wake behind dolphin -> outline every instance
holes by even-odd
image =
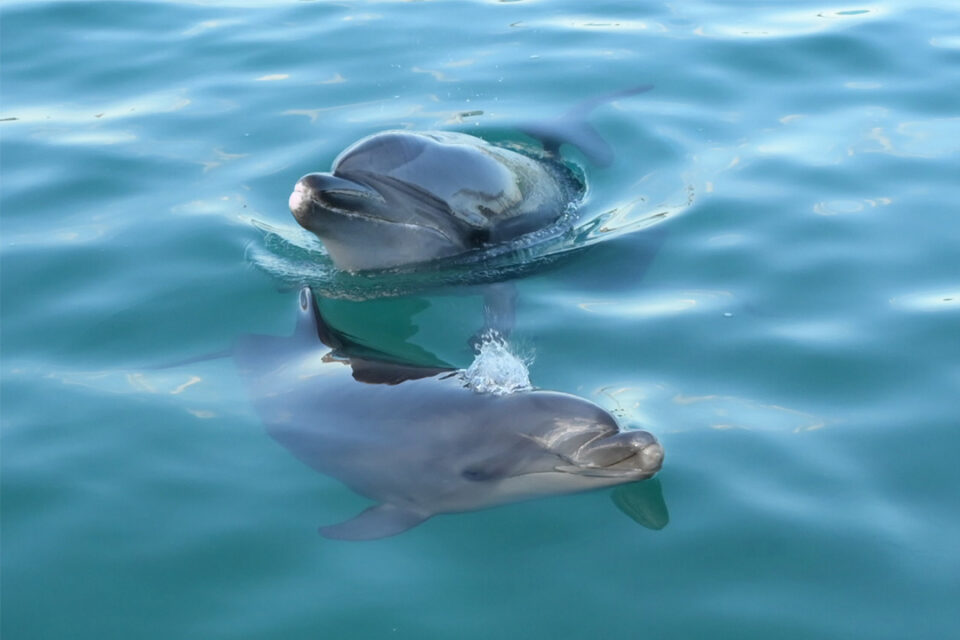
[[[461,512],[539,496],[572,492],[628,483],[652,477],[662,467],[663,449],[651,433],[640,430],[621,431],[612,415],[593,403],[568,394],[531,390],[502,395],[478,393],[465,385],[457,370],[406,365],[369,357],[351,357],[349,343],[324,323],[311,290],[305,286],[299,295],[299,322],[291,337],[253,335],[239,340],[233,357],[270,435],[312,468],[331,476],[377,503],[351,520],[319,530],[326,537],[351,540],[372,539],[398,534],[437,514]]]

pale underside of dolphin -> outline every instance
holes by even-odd
[[[575,396],[547,391],[528,391],[500,396],[478,393],[466,387],[458,370],[413,366],[367,357],[350,357],[348,344],[324,322],[310,288],[302,289],[299,298],[299,321],[292,337],[251,335],[240,339],[232,355],[270,435],[307,465],[344,483],[355,492],[378,503],[351,520],[319,530],[325,537],[351,540],[372,539],[398,534],[437,514],[469,511],[524,499],[618,485],[652,477],[662,465],[663,449],[651,433],[640,430],[621,431],[613,417],[599,406]]]
[[[364,138],[346,149],[335,159],[331,172],[305,174],[296,184],[288,203],[296,220],[322,240],[336,266],[351,271],[391,268],[430,261],[508,241],[556,223],[583,195],[585,187],[576,173],[559,157],[560,148],[564,143],[577,147],[590,162],[603,167],[613,162],[613,149],[586,120],[595,107],[613,100],[645,92],[652,87],[645,85],[586,100],[555,120],[519,127],[523,132],[541,141],[543,147],[539,153],[525,153],[463,133],[440,131],[387,131]]]

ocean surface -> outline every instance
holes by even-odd
[[[0,9],[0,275],[2,279],[2,602],[0,632],[5,640],[135,638],[960,638],[960,5],[942,2],[491,2],[60,2],[7,0]],[[370,502],[302,464],[268,436],[229,357],[160,367],[225,351],[246,333],[289,335],[296,320],[298,286],[312,284],[331,323],[362,343],[405,359],[471,365],[470,338],[482,322],[483,286],[511,282],[518,299],[511,347],[527,361],[533,386],[579,394],[659,436],[667,455],[657,481],[670,521],[659,530],[644,528],[619,508],[639,494],[605,489],[438,517],[397,536],[370,542],[327,541],[316,528],[351,518]],[[583,175],[587,190],[565,234],[500,255],[410,272],[359,275],[340,272],[290,216],[286,200],[299,175],[325,169],[354,140],[385,129],[462,130],[500,143],[533,144],[518,129],[561,115],[584,100],[645,84],[653,90],[598,106],[589,119],[616,152],[614,164],[599,168],[568,147],[563,158]]]

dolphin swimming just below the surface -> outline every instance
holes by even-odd
[[[543,143],[543,149],[530,155],[463,133],[439,131],[387,131],[364,138],[343,151],[334,161],[331,173],[309,173],[298,180],[287,204],[299,224],[319,236],[337,267],[351,271],[391,268],[435,260],[506,241],[543,228],[557,221],[584,194],[585,186],[558,154],[563,143],[574,145],[593,163],[604,167],[613,160],[613,151],[586,119],[599,104],[648,91],[652,87],[645,85],[586,100],[556,120],[520,128]]]
[[[324,537],[351,540],[375,539],[400,533],[437,514],[463,512],[529,498],[605,487],[651,478],[661,467],[664,452],[654,435],[642,430],[621,431],[613,417],[597,405],[569,394],[537,390],[500,395],[477,393],[465,385],[461,372],[453,369],[412,366],[366,357],[350,357],[348,343],[324,322],[310,288],[300,290],[298,325],[290,337],[254,335],[241,338],[232,355],[270,435],[302,461],[321,473],[337,478],[354,491],[378,503],[349,521],[319,529]]]

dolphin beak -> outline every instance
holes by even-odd
[[[367,198],[383,202],[383,198],[377,191],[364,184],[327,173],[312,173],[299,178],[290,197],[291,208],[301,204],[303,198],[307,197],[316,198],[325,194],[338,194],[358,198]]]
[[[579,474],[600,476],[626,476],[637,475],[648,478],[661,469],[664,457],[664,451],[662,446],[651,433],[641,430],[621,432],[612,436],[598,439],[586,444],[576,456],[577,463],[580,467]]]
[[[664,455],[664,451],[662,446],[659,442],[655,442],[644,447],[637,455],[642,469],[654,472],[659,471],[662,466]]]
[[[288,204],[290,211],[296,215],[303,205],[305,200],[309,199],[309,194],[306,188],[302,182],[298,181],[295,186],[293,191],[289,197]]]
[[[312,173],[301,177],[296,184],[288,200],[289,207],[295,218],[303,225],[309,213],[311,203],[316,202],[328,211],[338,211],[343,208],[345,213],[352,213],[351,209],[338,206],[337,201],[355,201],[372,200],[380,202],[384,201],[383,197],[375,190],[363,184],[327,173]]]
[[[599,475],[639,475],[646,477],[652,476],[661,469],[664,457],[663,447],[658,443],[645,445],[642,449],[626,452],[626,457],[612,464],[606,465],[596,470],[590,470],[587,472],[599,472]]]

